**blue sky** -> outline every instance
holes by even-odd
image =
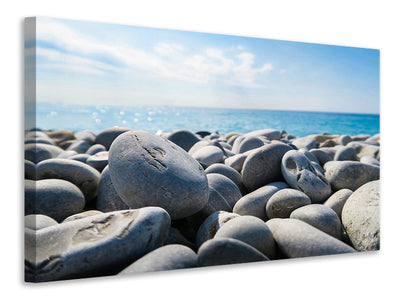
[[[37,18],[36,44],[37,101],[82,104],[153,105],[167,105],[270,109],[370,113],[379,113],[379,50],[295,42],[170,30],[45,18]]]

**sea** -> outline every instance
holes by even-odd
[[[155,133],[170,132],[180,129],[187,129],[193,132],[204,131],[224,133],[234,132],[243,133],[261,129],[273,129],[284,130],[288,133],[299,136],[322,133],[346,135],[368,134],[373,135],[380,132],[380,114],[368,114],[346,113],[274,110],[253,109],[209,108],[165,106],[129,106],[107,105],[82,105],[36,102],[36,127],[45,130],[67,129],[76,132],[90,130],[97,133],[107,128],[116,126],[139,130],[143,130]]]

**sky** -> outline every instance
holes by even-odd
[[[289,110],[362,113],[379,114],[379,50],[285,41],[194,32],[46,18],[37,18],[36,33],[36,42],[27,40],[25,44],[28,64],[36,58],[36,101],[43,102],[81,104],[132,105],[161,105]]]

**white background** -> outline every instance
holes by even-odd
[[[399,193],[398,133],[399,123],[398,109],[400,77],[399,10],[395,5],[396,1],[250,1],[171,1],[99,1],[13,1],[2,5],[1,30],[0,81],[2,140],[1,151],[1,216],[1,298],[28,299],[68,299],[124,297],[128,299],[179,298],[197,298],[278,299],[361,299],[396,298],[399,294],[399,228],[398,215],[400,198]],[[23,283],[22,203],[23,153],[22,139],[23,125],[23,18],[30,16],[44,16],[122,24],[279,39],[381,49],[381,102],[382,162],[381,251],[377,253],[304,259],[208,269],[176,271],[130,277],[112,277],[35,285]]]

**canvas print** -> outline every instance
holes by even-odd
[[[104,276],[132,276],[147,272],[187,269],[244,263],[256,263],[313,256],[350,255],[360,252],[380,250],[380,179],[379,50],[236,36],[38,17],[25,19],[25,201],[24,205],[25,235],[25,282],[43,282]]]

